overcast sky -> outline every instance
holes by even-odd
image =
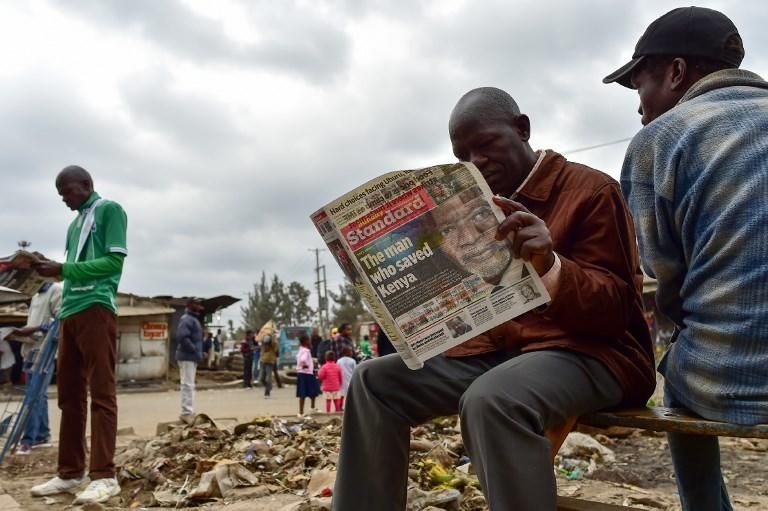
[[[0,76],[0,170],[3,180],[0,219],[0,255],[11,254],[20,238],[32,241],[32,248],[61,259],[66,228],[73,216],[56,195],[53,177],[67,164],[79,164],[92,172],[98,193],[121,203],[129,215],[129,252],[120,290],[143,295],[244,295],[263,272],[313,287],[314,247],[324,246],[307,217],[319,206],[384,171],[425,166],[453,161],[446,128],[449,112],[462,93],[477,86],[496,86],[509,91],[532,120],[532,146],[565,151],[629,137],[640,128],[636,92],[600,83],[601,78],[628,60],[647,23],[680,4],[659,1],[417,0],[404,1],[34,0],[0,3],[0,44],[4,48]],[[768,10],[758,1],[701,1],[698,5],[716,8],[728,14],[740,30],[746,49],[745,68],[768,75]],[[626,142],[570,155],[617,178]],[[335,290],[343,277],[327,251],[320,258],[328,268],[329,286]],[[239,321],[237,305],[224,315]]]

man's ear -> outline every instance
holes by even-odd
[[[676,92],[685,91],[685,87],[688,81],[691,70],[684,58],[678,58],[673,59],[667,71],[670,73],[669,80],[671,90]]]
[[[521,139],[525,142],[529,141],[531,133],[530,124],[530,120],[527,115],[521,114],[516,117],[514,121],[514,125],[517,130],[519,134]]]

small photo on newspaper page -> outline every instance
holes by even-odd
[[[348,279],[365,292],[361,293],[367,305],[390,337],[410,367],[418,367],[427,359],[549,301],[549,295],[531,265],[514,258],[509,240],[496,240],[495,235],[504,214],[492,201],[492,195],[480,172],[472,164],[458,163],[386,174],[365,184],[333,202],[311,217]]]

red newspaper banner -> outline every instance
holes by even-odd
[[[349,244],[353,252],[378,238],[426,212],[436,206],[424,187],[419,186],[357,220],[340,229],[342,234]]]

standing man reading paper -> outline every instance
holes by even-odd
[[[556,484],[552,469],[551,443],[544,433],[565,423],[568,418],[607,407],[644,404],[655,387],[652,346],[643,315],[641,296],[642,279],[632,223],[617,183],[605,174],[572,162],[550,150],[536,152],[529,146],[530,122],[507,92],[488,86],[465,93],[453,110],[449,123],[449,133],[456,158],[477,165],[507,216],[495,235],[500,239],[514,233],[513,252],[533,264],[553,299],[545,310],[526,314],[490,330],[428,361],[420,370],[409,370],[397,354],[362,363],[354,373],[347,400],[333,506],[334,511],[357,510],[363,501],[368,511],[405,509],[408,474],[409,428],[437,416],[460,413],[462,436],[489,505],[493,511],[553,511],[556,507]],[[378,478],[368,477],[371,459],[386,468]]]
[[[65,204],[78,215],[69,227],[66,240],[66,262],[39,261],[35,266],[37,272],[47,277],[63,276],[64,284],[60,317],[61,322],[57,372],[58,402],[62,414],[59,438],[58,475],[47,482],[33,487],[32,496],[42,496],[71,491],[86,482],[86,447],[87,399],[90,391],[91,406],[90,485],[75,498],[75,504],[103,502],[121,492],[115,477],[114,457],[117,423],[116,380],[116,352],[117,310],[116,295],[127,250],[126,238],[127,218],[121,206],[115,202],[103,199],[94,191],[92,178],[86,170],[76,165],[63,168],[56,178],[56,187]]]
[[[665,379],[665,402],[669,407],[685,407],[710,420],[749,425],[768,422],[768,205],[768,83],[752,72],[738,69],[744,56],[743,42],[733,22],[720,12],[702,7],[676,8],[654,21],[640,38],[631,61],[604,79],[605,83],[616,82],[639,93],[642,130],[631,140],[621,174],[622,187],[636,221],[644,268],[658,280],[657,305],[675,323],[679,334],[658,366]],[[718,437],[669,433],[668,437],[683,511],[728,511],[732,509],[721,471]]]

